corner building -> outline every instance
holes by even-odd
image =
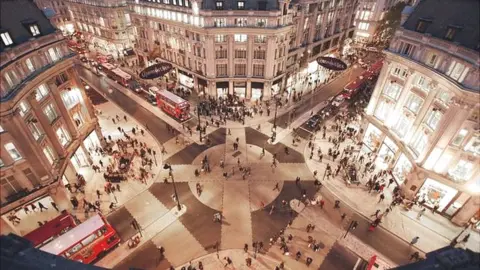
[[[424,196],[427,208],[438,205],[438,212],[457,224],[465,224],[473,217],[479,218],[480,192],[480,125],[479,38],[479,2],[474,0],[423,0],[415,7],[406,7],[402,16],[402,26],[397,30],[389,48],[385,51],[386,59],[365,114],[362,138],[363,142],[361,153],[375,153],[377,168],[391,169],[394,178],[410,199],[416,196]]]
[[[330,73],[315,62],[317,57],[334,53],[338,55],[345,39],[353,37],[354,30],[353,21],[357,0],[278,1],[274,0],[255,1],[207,0],[201,1],[179,0],[136,0],[129,2],[132,22],[135,27],[135,48],[142,66],[153,64],[156,60],[169,62],[174,66],[177,81],[184,86],[215,97],[223,97],[228,94],[234,94],[245,99],[256,100],[262,97],[267,99],[283,90],[289,92],[294,91],[297,84],[303,82],[305,86],[296,91],[305,91],[326,80]]]
[[[13,1],[2,1],[0,37],[0,67],[1,73],[0,100],[0,171],[1,233],[16,232],[14,227],[7,220],[6,214],[11,211],[49,195],[59,208],[66,209],[69,203],[68,196],[63,185],[77,182],[76,173],[78,169],[91,163],[88,149],[100,144],[101,132],[92,106],[75,69],[75,55],[68,49],[62,33],[54,28],[42,12],[31,0],[17,0]]]

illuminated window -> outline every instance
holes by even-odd
[[[448,174],[452,179],[453,180],[457,182],[464,182],[468,180],[473,170],[474,164],[470,162],[464,160],[460,160],[456,165],[455,167],[448,171]]]
[[[35,97],[37,101],[41,101],[44,98],[49,94],[49,90],[45,84],[41,84],[36,90],[36,94]]]
[[[409,98],[408,96],[407,100],[405,104],[405,107],[415,114],[417,114],[421,107],[423,103],[423,99],[417,95],[413,93],[410,93]]]
[[[16,148],[14,144],[12,143],[8,143],[4,145],[4,147],[7,151],[12,159],[15,161],[22,159],[22,157],[18,150]]]
[[[466,129],[461,129],[453,139],[451,144],[455,146],[460,146],[463,142],[463,141],[468,133],[468,130]]]
[[[245,9],[245,2],[242,1],[238,1],[237,4],[237,8],[241,10]]]
[[[425,122],[425,124],[431,128],[433,130],[435,130],[443,115],[442,112],[436,109],[432,109],[427,115]]]
[[[452,61],[452,62],[449,68],[446,73],[446,75],[450,76],[453,79],[461,83],[464,79],[465,78],[467,73],[469,70],[469,68],[462,64],[456,61]]]
[[[9,33],[7,32],[2,32],[1,34],[0,32],[0,36],[5,47],[9,46],[13,44],[13,42]]]
[[[237,42],[246,42],[247,40],[247,35],[245,34],[235,34],[234,37],[234,41]]]
[[[219,10],[223,10],[223,4],[225,4],[221,1],[218,1],[214,4],[216,5],[216,9]]]
[[[394,132],[401,138],[404,138],[407,133],[409,130],[412,124],[412,119],[403,114],[401,114],[398,121],[397,122],[393,128]]]
[[[61,145],[65,147],[66,146],[70,143],[70,136],[67,130],[62,126],[56,130],[56,134],[59,141]]]
[[[254,42],[257,43],[266,43],[266,36],[264,35],[258,35],[256,36],[255,37]]]
[[[24,100],[20,102],[18,107],[19,111],[19,114],[23,117],[29,112],[30,108],[31,108],[29,103],[26,101]]]
[[[428,135],[422,130],[421,130],[417,132],[418,133],[414,137],[411,143],[412,150],[418,155],[422,153],[426,147],[428,142]]]
[[[52,103],[51,103],[44,107],[43,111],[45,116],[46,116],[50,123],[54,122],[58,117],[58,115],[54,106]]]
[[[395,100],[397,99],[400,94],[402,87],[400,84],[393,82],[389,83],[388,83],[386,87],[384,89],[383,93],[389,97]]]
[[[35,68],[31,59],[29,58],[27,59],[26,59],[25,63],[27,67],[30,72],[31,73],[35,71]]]
[[[29,29],[33,37],[34,35],[34,37],[40,35],[40,31],[38,26],[39,25],[33,24],[29,26]]]
[[[464,150],[475,154],[476,156],[480,155],[480,134],[475,134],[468,142]]]
[[[225,27],[226,25],[226,19],[224,18],[215,18],[214,21],[214,26],[217,27]]]
[[[226,35],[215,35],[215,42],[220,43],[226,42]]]

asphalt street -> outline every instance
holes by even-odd
[[[353,269],[357,262],[358,258],[354,253],[336,242],[335,243],[329,252],[321,265],[320,264],[319,270],[342,270]]]

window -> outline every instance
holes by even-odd
[[[55,160],[55,156],[50,146],[46,146],[43,148],[43,152],[48,161],[49,161],[50,165],[54,165],[53,164]]]
[[[259,27],[266,27],[267,25],[267,19],[262,18],[258,19],[257,17],[256,22],[256,26]]]
[[[70,143],[70,137],[68,131],[62,126],[56,130],[56,134],[59,141],[61,145],[65,147],[67,145]]]
[[[58,116],[56,110],[53,104],[51,103],[44,107],[43,111],[45,115],[51,124],[52,123],[58,118]]]
[[[360,22],[358,26],[358,29],[361,30],[367,31],[369,27],[369,23],[361,22]]]
[[[245,18],[235,18],[235,25],[238,27],[246,27],[248,23],[247,24],[247,19]]]
[[[256,77],[263,77],[264,75],[264,66],[265,68],[264,64],[253,64],[253,76]]]
[[[420,130],[416,135],[412,141],[411,144],[412,150],[418,155],[423,152],[428,142],[428,135],[422,130]]]
[[[30,58],[28,58],[25,62],[25,64],[30,72],[31,73],[35,71],[35,68]]]
[[[245,9],[245,2],[242,1],[238,1],[237,4],[237,8],[241,10]]]
[[[421,107],[423,103],[423,99],[417,95],[413,93],[410,93],[405,104],[405,107],[412,112],[416,114],[417,114]]]
[[[392,71],[392,75],[402,78],[406,78],[408,75],[408,70],[409,69],[398,66],[396,66]]]
[[[254,53],[254,59],[265,59],[266,55],[266,51],[264,50],[255,50]]]
[[[446,33],[444,37],[445,39],[450,41],[454,40],[456,33],[459,32],[460,28],[458,27],[452,26],[448,26],[447,29]]]
[[[50,48],[48,51],[50,58],[52,62],[56,62],[59,58],[58,54],[57,56],[57,52],[54,48]]]
[[[257,43],[266,43],[266,36],[264,35],[258,35],[256,36],[255,37],[254,42]]]
[[[377,106],[375,113],[375,115],[380,121],[381,119],[383,122],[393,109],[393,105],[386,100],[382,100]]]
[[[383,92],[384,94],[393,99],[396,100],[400,94],[402,87],[400,84],[394,82],[390,82],[385,88]]]
[[[217,49],[215,52],[216,59],[226,59],[227,57],[227,49],[223,48],[219,48],[221,49]]]
[[[40,31],[38,26],[39,25],[33,24],[29,26],[29,29],[33,37],[34,35],[34,37],[40,35]]]
[[[403,139],[409,130],[412,124],[412,120],[408,117],[406,115],[402,114],[397,122],[394,126],[393,128],[394,132],[398,135],[399,138]]]
[[[235,58],[245,59],[246,57],[246,50],[245,48],[241,48],[239,49],[235,49]]]
[[[437,95],[437,99],[443,103],[443,104],[448,105],[449,101],[450,101],[450,97],[451,95],[449,91],[445,90],[441,90]]]
[[[43,134],[39,128],[37,122],[32,119],[27,120],[28,126],[28,127],[30,130],[34,139],[38,141],[42,136]]]
[[[10,143],[5,144],[4,147],[7,151],[12,159],[15,161],[22,159],[22,157],[18,150],[16,148],[14,144],[10,142]]]
[[[227,76],[227,64],[217,64],[216,67],[216,72],[218,77],[223,77]]]
[[[424,91],[429,92],[430,88],[429,86],[430,80],[426,78],[426,77],[422,75],[418,75],[416,82],[416,85],[422,90],[426,90]]]
[[[49,94],[49,91],[46,85],[45,84],[41,84],[36,90],[36,94],[35,96],[37,101],[41,101],[44,98]]]
[[[466,129],[461,129],[454,138],[451,143],[452,145],[456,146],[460,146],[468,133],[468,130]]]
[[[415,50],[415,46],[414,46],[410,44],[405,42],[401,42],[400,44],[400,48],[399,53],[403,55],[410,56],[412,56]]]
[[[0,35],[0,36],[5,47],[9,46],[13,44],[13,42],[9,33],[7,32],[2,32]]]
[[[226,19],[224,18],[215,18],[214,21],[214,26],[217,27],[225,27],[226,25]]]
[[[246,64],[235,64],[235,73],[234,71],[235,76],[245,76],[246,74]]]
[[[416,31],[421,33],[425,33],[425,32],[429,25],[432,21],[430,20],[429,20],[422,19],[418,20],[416,27]]]
[[[457,182],[464,182],[468,180],[473,170],[473,163],[464,160],[460,160],[455,167],[448,171],[448,174],[452,179],[453,180]]]
[[[65,253],[66,256],[69,257],[71,256],[80,250],[82,247],[81,243],[77,243],[76,245],[66,252]]]
[[[64,73],[62,73],[60,74],[55,77],[55,81],[54,82],[57,87],[68,81],[68,76]]]
[[[223,5],[224,3],[220,1],[217,1],[215,4],[217,10],[223,10],[224,9]]]
[[[480,155],[480,134],[475,134],[468,142],[465,147],[464,150],[475,154],[476,156]]]
[[[433,130],[435,130],[443,115],[442,112],[437,109],[432,109],[427,115],[425,122],[425,124],[431,128]]]
[[[4,167],[5,165],[2,159],[0,157],[0,168]]]
[[[237,42],[246,42],[247,40],[247,35],[245,34],[235,34],[234,37],[234,41]]]
[[[30,108],[31,108],[29,103],[26,101],[24,100],[20,102],[18,107],[19,111],[19,114],[23,117],[29,112]]]
[[[215,35],[215,42],[220,43],[226,42],[226,35]]]
[[[5,132],[4,128],[0,125],[0,133],[1,133]]]
[[[77,112],[73,114],[72,118],[74,121],[77,127],[78,127],[82,126],[85,122],[83,116],[81,112]]]
[[[436,68],[436,65],[438,62],[439,57],[438,57],[437,53],[433,52],[429,52],[427,55],[426,62],[427,65],[431,67]]]
[[[456,61],[452,61],[452,62],[446,74],[452,78],[453,79],[461,83],[464,79],[469,69],[469,68],[462,64]]]
[[[12,195],[22,190],[22,188],[18,181],[17,182],[14,176],[8,176],[8,177],[0,179],[0,183],[2,191],[5,191],[5,195],[8,196]]]
[[[83,240],[81,242],[83,246],[86,246],[93,242],[97,237],[97,234],[92,234]]]

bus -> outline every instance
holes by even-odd
[[[190,119],[190,105],[187,101],[171,92],[165,90],[161,90],[156,93],[157,105],[162,110],[176,119],[181,121],[185,121]]]
[[[105,219],[102,215],[96,214],[67,232],[40,248],[40,250],[72,260],[78,261],[87,264],[91,263],[119,244],[120,240],[121,240],[113,228]]]
[[[62,235],[76,226],[75,220],[72,215],[65,211],[63,211],[62,214],[51,220],[47,222],[40,227],[32,231],[24,236],[23,237],[32,242],[35,247],[40,247],[45,245],[61,235]]]
[[[125,87],[129,88],[129,82],[132,78],[132,76],[119,68],[114,68],[116,69],[109,70],[109,72],[107,74],[108,77],[118,83]]]
[[[101,63],[98,65],[98,69],[105,73],[106,75],[107,73],[105,72],[109,72],[107,71],[112,70],[116,68],[115,66],[109,63]]]
[[[383,60],[380,60],[372,65],[358,77],[353,81],[349,82],[344,88],[345,89],[341,92],[342,96],[348,99],[352,98],[355,94],[361,91],[366,88],[370,80],[371,80],[375,78],[379,73],[380,72],[383,65]]]

